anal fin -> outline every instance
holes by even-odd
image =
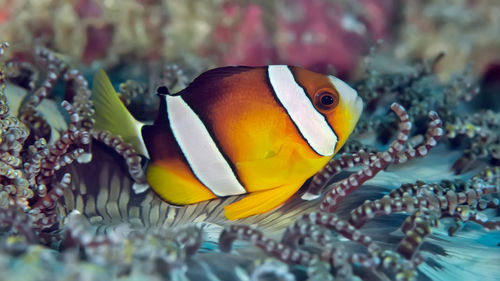
[[[253,192],[242,199],[225,207],[225,215],[228,220],[233,220],[245,218],[254,215],[261,214],[272,210],[284,203],[288,199],[300,188],[303,183],[304,182],[300,181],[280,186],[276,188]]]

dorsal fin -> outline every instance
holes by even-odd
[[[157,88],[157,92],[156,94],[159,99],[159,107],[157,116],[154,122],[154,124],[158,124],[162,126],[168,125],[167,109],[166,102],[166,95],[171,95],[167,87],[165,86],[161,86]]]
[[[201,74],[192,81],[186,88],[175,94],[176,95],[181,95],[185,92],[189,92],[193,91],[196,92],[196,88],[202,87],[207,83],[216,83],[223,79],[231,76],[237,74],[255,69],[257,67],[243,66],[224,66],[226,67],[221,67],[209,70]]]

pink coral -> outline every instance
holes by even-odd
[[[274,60],[275,56],[270,35],[263,23],[263,12],[261,7],[255,4],[252,4],[245,8],[240,7],[233,3],[226,3],[223,8],[223,19],[219,22],[219,27],[214,30],[214,37],[216,42],[227,42],[226,46],[227,50],[221,52],[221,59],[224,64],[230,65],[234,64],[249,65],[262,65],[267,64],[270,60]],[[229,21],[238,21],[233,25],[224,24]]]
[[[99,5],[98,5],[92,0],[77,0],[73,5],[75,11],[78,15],[80,18],[91,17],[97,18],[102,15],[102,10]]]
[[[339,9],[323,1],[307,1],[301,0],[296,2],[286,1],[287,5],[295,7],[291,9],[297,11],[298,15],[291,17],[287,17],[282,14],[278,15],[277,22],[279,32],[279,36],[278,40],[280,60],[286,62],[290,61],[296,64],[303,65],[310,69],[318,71],[325,72],[329,64],[333,64],[341,77],[355,67],[359,54],[363,52],[366,47],[361,36],[352,31],[346,30],[342,25],[343,18],[345,17]]]
[[[381,3],[369,0],[363,1],[358,8],[362,11],[356,14],[340,4],[336,4],[317,0],[305,0],[293,1],[285,0],[273,10],[265,10],[257,4],[251,4],[247,6],[233,3],[226,3],[223,7],[222,16],[215,27],[213,37],[217,45],[213,47],[212,54],[219,56],[220,64],[260,65],[274,63],[301,65],[309,69],[321,72],[329,72],[333,66],[339,76],[346,77],[355,69],[362,54],[366,52],[368,46],[373,42],[388,35],[388,26],[392,9],[388,3],[393,1]]]
[[[98,59],[104,58],[107,54],[110,46],[112,46],[113,37],[115,29],[113,25],[107,24],[101,27],[88,26],[86,29],[87,37],[86,35],[87,41],[84,50],[82,58],[83,62],[89,64]]]

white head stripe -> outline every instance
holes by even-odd
[[[190,166],[197,178],[217,196],[226,196],[246,193],[246,191],[237,179],[228,163],[220,152],[206,128],[202,122],[196,114],[180,96],[168,96],[167,94],[166,99],[168,116],[172,131],[180,147]]]
[[[352,104],[356,103],[358,99],[358,95],[356,91],[353,88],[343,81],[334,76],[330,75],[329,74],[329,79],[336,89],[339,94],[340,94],[340,98],[342,99],[344,104]]]
[[[270,65],[268,68],[269,79],[276,95],[290,117],[313,150],[320,155],[329,156],[333,154],[337,140],[337,136],[321,113],[316,110],[302,87],[296,82],[292,72],[286,65]]]

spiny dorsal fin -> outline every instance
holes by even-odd
[[[112,133],[112,134],[121,136],[123,140],[132,145],[137,152],[148,157],[148,154],[141,136],[141,129],[144,124],[136,120],[129,112],[119,98],[106,73],[101,68],[94,77],[92,95],[95,111],[94,117],[95,121],[94,128],[101,130],[106,130]]]

